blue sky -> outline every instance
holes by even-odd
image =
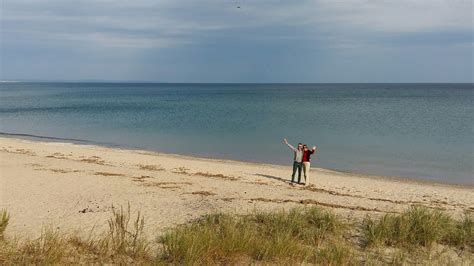
[[[473,8],[471,0],[431,0],[419,1],[393,0],[297,1],[221,0],[217,1],[141,0],[128,1],[120,0],[1,0],[1,59],[0,80],[130,80],[176,82],[473,82]]]

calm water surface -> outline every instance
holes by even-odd
[[[120,83],[0,83],[0,132],[26,134],[87,140],[98,143],[184,154],[283,164],[290,164],[292,160],[291,152],[281,141],[284,136],[292,143],[301,142],[317,146],[320,150],[314,161],[313,166],[342,170],[385,175],[405,176],[453,183],[474,184],[474,141],[473,84],[142,84]]]

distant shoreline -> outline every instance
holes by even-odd
[[[288,164],[276,163],[278,162],[272,163],[257,161],[236,160],[229,158],[221,158],[191,154],[186,154],[163,152],[156,150],[148,149],[140,147],[135,147],[124,144],[108,143],[104,143],[81,139],[55,137],[39,135],[15,133],[0,132],[0,137],[5,137],[15,139],[20,139],[44,142],[52,142],[85,145],[89,145],[107,148],[129,151],[140,151],[153,153],[168,156],[174,156],[206,160],[250,164],[273,166],[288,166]],[[320,169],[341,174],[347,174],[360,177],[374,179],[384,179],[388,180],[412,183],[434,185],[451,186],[465,188],[465,187],[474,188],[474,184],[462,183],[445,182],[437,180],[431,180],[413,176],[411,177],[382,175],[344,170],[329,168],[323,168],[317,167]]]
[[[151,84],[149,85],[156,84],[181,84],[185,85],[187,84],[194,85],[198,84],[209,85],[276,85],[282,84],[280,85],[307,85],[330,84],[398,84],[459,84],[474,85],[474,82],[186,82],[164,81],[151,81],[129,80],[120,81],[108,80],[1,80],[0,83],[68,83],[79,83],[102,84]]]

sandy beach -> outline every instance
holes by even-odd
[[[169,154],[66,143],[35,141],[1,137],[0,142],[0,209],[7,209],[12,217],[6,234],[36,236],[44,226],[54,226],[62,231],[77,230],[88,232],[94,227],[98,231],[102,230],[113,206],[125,206],[129,203],[133,211],[140,211],[146,219],[145,231],[156,235],[171,227],[188,222],[204,214],[217,212],[248,213],[254,210],[266,210],[287,209],[298,206],[315,205],[332,209],[345,218],[359,220],[368,215],[379,215],[389,213],[399,213],[416,204],[443,210],[457,217],[464,213],[474,211],[474,187],[412,181],[402,179],[346,173],[317,168],[317,160],[313,165],[310,178],[312,185],[308,187],[289,184],[291,166],[284,166],[200,158]]]

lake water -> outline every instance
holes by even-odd
[[[143,84],[121,83],[0,83],[0,131],[4,133],[27,134],[62,138],[86,140],[94,143],[210,157],[282,164],[292,164],[292,153],[281,141],[285,136],[293,144],[300,142],[319,147],[319,152],[314,158],[313,166],[334,169],[374,174],[412,177],[453,183],[474,184],[474,141],[473,84]]]

